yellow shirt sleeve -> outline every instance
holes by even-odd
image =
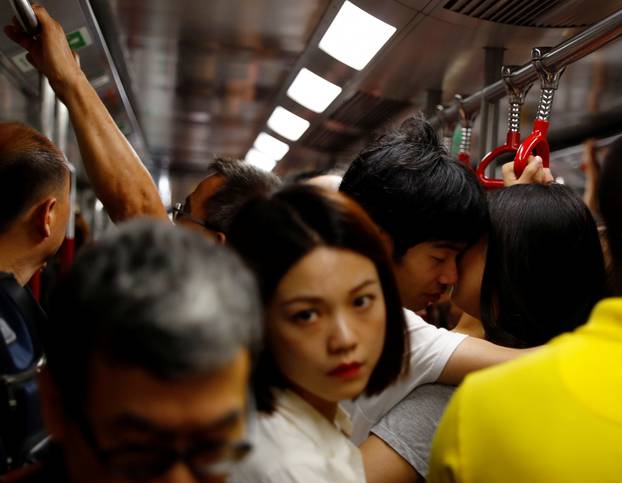
[[[439,424],[433,440],[430,462],[430,466],[427,483],[464,483],[464,477],[461,473],[461,459],[459,443],[459,417],[462,391],[460,387],[454,394]]]

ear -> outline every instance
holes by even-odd
[[[378,233],[391,259],[393,258],[394,248],[393,242],[391,237],[387,232],[380,228],[378,228]]]
[[[41,408],[43,421],[45,426],[49,433],[53,436],[55,440],[61,440],[65,433],[67,421],[63,407],[62,399],[55,383],[48,369],[45,366],[38,376],[38,386],[41,399]]]
[[[34,211],[34,222],[33,226],[36,227],[37,232],[42,238],[46,238],[50,237],[52,232],[51,227],[55,214],[55,209],[57,205],[57,198],[48,198],[39,204]]]
[[[222,232],[215,232],[215,238],[217,242],[218,243],[223,245],[226,244],[226,235]]]

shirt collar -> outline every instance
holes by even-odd
[[[352,430],[352,424],[348,414],[338,405],[337,412],[332,423],[311,405],[296,393],[290,390],[276,390],[276,403],[277,411],[297,426],[304,432],[308,434],[316,434],[319,438],[320,443],[325,436],[326,432],[340,433],[340,437],[344,435],[349,437]]]

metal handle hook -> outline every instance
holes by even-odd
[[[444,106],[440,104],[436,106],[437,115],[441,121],[441,131],[443,140],[443,144],[445,148],[450,153],[452,149],[452,143],[453,133],[455,126],[454,122],[448,122],[448,121],[444,114]]]
[[[466,111],[464,108],[464,97],[457,93],[454,97],[454,102],[457,106],[459,114],[460,124],[465,128],[472,128],[474,121],[477,116],[477,111],[472,112],[470,115],[467,115]]]
[[[555,68],[555,66],[547,67],[543,64],[542,60],[545,54],[553,49],[550,47],[537,47],[532,49],[532,62],[538,74],[540,81],[541,89],[548,89],[557,90],[560,79],[565,70],[565,67],[560,69]]]
[[[533,83],[521,88],[517,87],[512,80],[513,73],[520,68],[520,66],[514,65],[503,65],[501,69],[502,80],[503,80],[509,99],[509,103],[512,104],[523,105],[527,94],[533,85]]]

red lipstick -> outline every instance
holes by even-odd
[[[363,364],[358,362],[352,362],[339,365],[334,369],[329,372],[329,375],[334,377],[350,379],[349,378],[357,377]]]

